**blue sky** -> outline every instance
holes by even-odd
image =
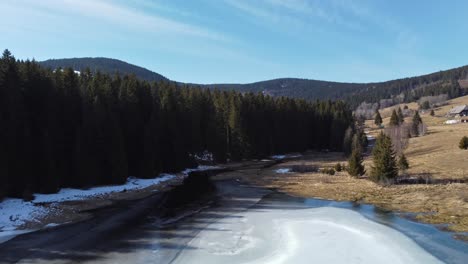
[[[1,0],[0,5],[0,49],[9,48],[17,58],[42,60],[52,58],[87,57],[108,57],[120,59],[158,72],[173,80],[198,83],[214,83],[227,82],[244,83],[282,77],[292,77],[349,82],[364,82],[381,81],[423,74],[468,64],[468,30],[467,21],[468,1],[416,0],[412,1],[394,0],[165,0]]]

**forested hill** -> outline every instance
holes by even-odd
[[[247,84],[220,84],[198,85],[202,87],[215,88],[223,90],[234,90],[242,92],[259,92],[276,97],[284,96],[309,100],[324,99],[343,99],[354,107],[365,101],[369,103],[378,102],[383,99],[390,99],[394,103],[417,101],[420,97],[444,94],[448,94],[450,98],[461,96],[467,93],[458,85],[458,80],[468,79],[468,66],[462,67],[415,77],[374,83],[344,83],[294,78],[284,78],[264,81]],[[105,73],[119,72],[123,74],[133,73],[140,79],[149,81],[168,80],[159,74],[140,67],[116,60],[103,58],[79,58],[73,59],[47,60],[39,64],[53,69],[71,67],[76,70],[81,70],[88,66],[91,70],[99,70]]]
[[[40,62],[38,63],[44,67],[53,69],[62,68],[71,68],[77,71],[84,71],[87,67],[93,72],[98,70],[104,73],[109,74],[113,74],[118,73],[122,75],[130,74],[134,74],[140,79],[148,81],[167,81],[168,79],[160,74],[156,73],[145,68],[141,67],[118,60],[117,59],[103,58],[80,58],[58,59],[52,59]]]
[[[49,193],[58,191],[61,187],[84,187],[107,184],[117,184],[125,182],[128,176],[147,178],[155,177],[163,172],[177,172],[197,164],[197,157],[209,152],[215,163],[263,158],[274,154],[304,151],[308,149],[328,149],[338,151],[350,149],[352,132],[354,128],[352,114],[345,102],[320,101],[308,102],[304,100],[281,97],[277,98],[259,94],[203,89],[167,81],[149,82],[137,78],[133,75],[117,76],[84,70],[79,75],[69,67],[62,71],[47,69],[34,62],[16,60],[7,49],[0,59],[0,201],[3,195],[30,199],[33,192]]]
[[[226,90],[231,90],[261,92],[275,97],[286,96],[310,100],[321,99],[344,100],[352,106],[356,106],[363,102],[373,103],[378,102],[383,99],[390,99],[393,103],[410,102],[417,100],[424,96],[430,96],[442,94],[448,94],[449,98],[457,97],[466,94],[466,90],[461,88],[458,81],[464,79],[468,79],[468,66],[456,68],[420,76],[375,83],[344,83],[292,78],[285,78],[265,81],[248,84],[214,84],[208,86]]]
[[[281,78],[279,79],[269,80],[247,84],[211,84],[206,86],[213,88],[217,88],[223,90],[235,90],[243,92],[253,92],[257,93],[260,92],[275,97],[284,96],[309,100],[324,99],[341,99],[349,93],[362,87],[362,84],[354,83],[342,83],[316,80],[292,78]]]

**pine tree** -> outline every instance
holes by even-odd
[[[397,115],[398,113],[398,118],[399,124],[402,124],[404,121],[404,116],[401,108],[399,106],[398,111]]]
[[[379,182],[386,182],[391,181],[396,178],[398,174],[395,156],[392,145],[391,138],[384,134],[382,132],[377,138],[372,154],[373,156],[373,164],[371,172],[371,177],[374,181]]]
[[[390,126],[396,126],[400,125],[400,121],[397,113],[394,109],[393,111],[390,119]]]
[[[466,149],[464,150],[468,149],[468,137],[466,136],[462,137],[462,138],[459,143],[459,148],[462,149]]]
[[[414,115],[412,120],[411,131],[413,136],[419,136],[419,125],[422,124],[422,120],[419,114],[419,111],[416,111]]]
[[[377,109],[376,111],[374,122],[375,124],[376,125],[380,127],[381,126],[383,121],[379,111]]]
[[[404,172],[405,171],[409,168],[409,164],[407,159],[405,155],[404,154],[400,154],[402,155],[400,156],[398,162],[398,166],[399,170]]]
[[[356,149],[353,149],[353,150],[350,157],[348,161],[348,172],[351,176],[358,177],[356,176],[361,176],[366,172],[362,163],[363,161],[362,154],[359,148]]]

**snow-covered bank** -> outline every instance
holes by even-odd
[[[116,192],[128,191],[141,189],[146,188],[150,186],[156,185],[175,178],[175,175],[163,174],[157,178],[149,179],[141,179],[129,177],[126,183],[122,185],[115,185],[96,187],[88,189],[77,189],[67,188],[61,189],[58,193],[52,194],[35,194],[35,199],[32,201],[35,203],[46,203],[79,200],[87,199],[87,198],[105,195]]]
[[[41,219],[50,214],[60,214],[60,210],[54,205],[61,202],[83,200],[105,196],[110,194],[144,189],[150,187],[159,185],[177,178],[177,175],[167,174],[162,174],[156,178],[150,179],[141,179],[129,177],[126,183],[121,185],[114,185],[95,187],[87,189],[81,189],[65,188],[54,194],[34,194],[34,200],[27,202],[20,199],[6,199],[0,202],[0,243],[7,241],[17,235],[34,230],[17,230],[29,222],[37,222]],[[221,168],[217,166],[200,166],[182,171],[180,176],[183,177],[194,171],[202,171]],[[51,227],[57,224],[49,224],[44,227]],[[44,206],[43,203],[49,203],[49,206]]]
[[[393,264],[404,263],[441,263],[438,259],[429,254],[413,241],[401,233],[388,227],[378,224],[351,210],[327,207],[298,210],[269,209],[248,211],[212,224],[201,232],[189,243],[188,248],[181,253],[174,263],[222,263],[226,264],[235,263],[389,263]]]

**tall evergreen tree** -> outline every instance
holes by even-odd
[[[400,120],[396,111],[394,110],[393,109],[392,114],[390,120],[390,126],[399,126],[400,124]]]
[[[374,120],[374,124],[380,127],[381,126],[383,121],[379,111],[377,109],[376,112]]]
[[[399,106],[397,114],[398,116],[398,120],[399,124],[402,124],[404,121],[404,116],[401,108]]]
[[[357,149],[353,149],[353,150],[350,157],[348,161],[348,173],[352,176],[356,177],[365,174],[365,170],[363,165],[362,162],[363,162],[362,153],[358,147]]]
[[[373,164],[371,172],[371,177],[374,181],[379,182],[386,182],[391,181],[398,176],[397,164],[396,163],[395,154],[393,150],[391,139],[386,134],[381,133],[377,138],[372,154],[373,156]]]
[[[412,119],[411,130],[413,136],[419,136],[419,127],[422,123],[422,120],[419,114],[419,111],[416,111]]]

